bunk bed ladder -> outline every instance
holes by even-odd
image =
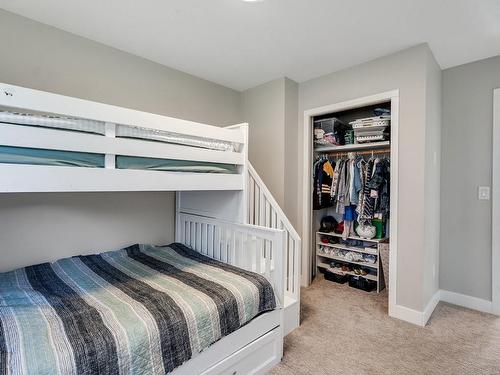
[[[300,273],[301,240],[300,237],[262,180],[249,161],[248,165],[247,214],[247,223],[274,229],[283,229],[285,232],[285,278],[284,282],[285,298],[285,335],[299,326]]]

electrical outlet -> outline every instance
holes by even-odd
[[[478,189],[478,199],[481,200],[489,200],[490,198],[490,187],[488,186],[479,186]]]

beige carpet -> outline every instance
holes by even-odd
[[[391,318],[387,317],[387,295],[383,293],[379,295],[368,293],[330,282],[320,277],[308,288],[302,290],[302,325],[285,338],[285,351],[282,363],[270,371],[273,375],[296,374],[372,374],[451,374],[455,375],[500,374],[500,319],[492,315],[481,313],[444,303],[439,304],[426,327],[422,328]]]

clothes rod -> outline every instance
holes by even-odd
[[[360,155],[385,154],[390,153],[390,148],[385,148],[387,149],[366,150],[360,151],[340,151],[325,153],[321,153],[321,155],[336,156],[340,156],[344,155],[347,156],[350,154]]]

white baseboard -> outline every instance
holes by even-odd
[[[464,307],[475,310],[488,313],[493,313],[493,309],[492,302],[490,301],[462,294],[444,290],[441,290],[441,301]]]
[[[395,305],[393,310],[391,311],[390,316],[419,326],[424,326],[423,321],[423,313],[419,311],[400,305]]]
[[[430,318],[433,312],[437,306],[441,299],[441,290],[437,290],[428,303],[422,314],[422,318],[423,326],[425,326]]]
[[[390,316],[422,327],[426,325],[436,307],[440,301],[487,313],[493,313],[493,309],[492,302],[490,301],[462,294],[444,290],[438,290],[433,296],[423,311],[419,311],[400,305],[395,305],[394,309],[391,312]]]
[[[426,325],[429,319],[440,300],[440,290],[438,290],[433,296],[427,305],[424,311],[419,311],[400,305],[396,305],[391,316],[393,317],[422,327]]]

